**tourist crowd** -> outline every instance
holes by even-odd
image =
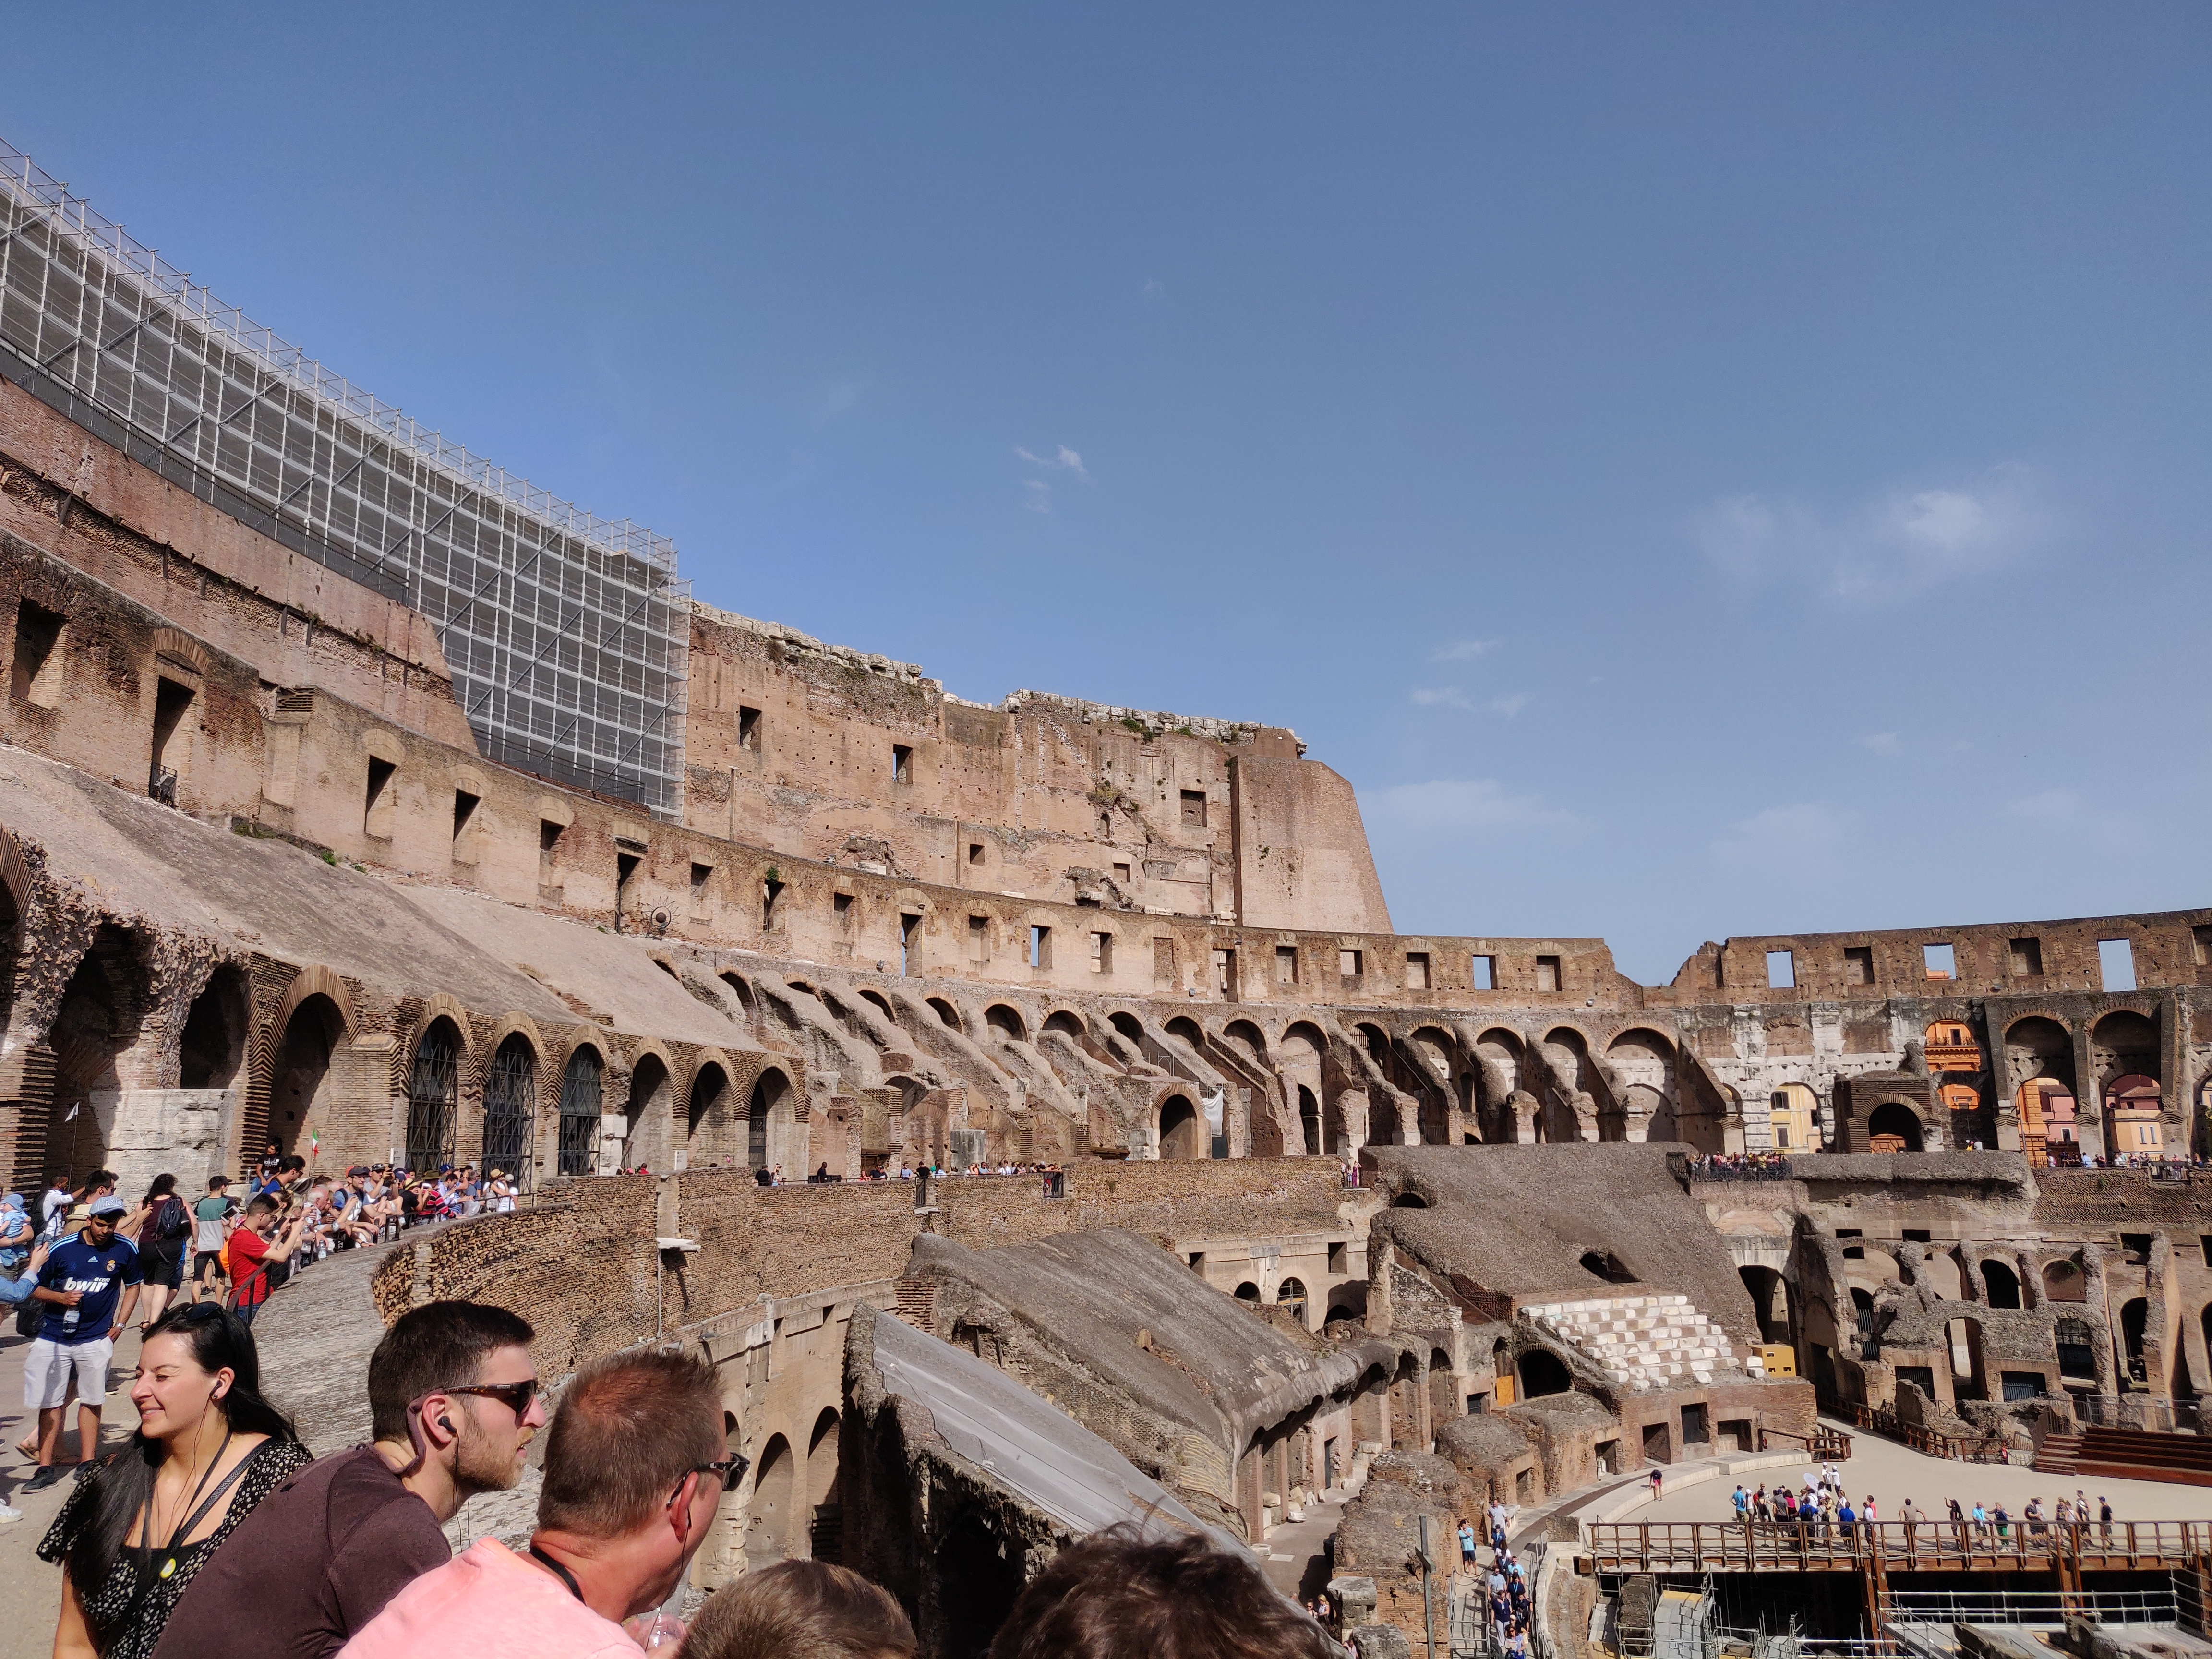
[[[2016,1542],[2038,1545],[2046,1541],[2052,1529],[2098,1529],[2105,1541],[2111,1539],[2114,1515],[2109,1500],[2100,1496],[2093,1508],[2086,1493],[2078,1488],[2072,1499],[2063,1497],[2047,1511],[2040,1497],[2030,1498],[2015,1518],[2002,1502],[1963,1504],[1958,1498],[1948,1500],[1947,1516],[1938,1522],[1907,1498],[1895,1519],[1905,1527],[1908,1544],[1924,1526],[1933,1542],[1948,1531],[1961,1549],[1977,1543],[2003,1548]],[[1763,1484],[1749,1493],[1739,1484],[1731,1496],[1735,1519],[1753,1526],[1802,1528],[1808,1538],[1849,1542],[1860,1526],[1875,1526],[1881,1519],[1872,1494],[1855,1507],[1845,1492],[1834,1465],[1804,1474],[1802,1492],[1782,1481],[1770,1489]]]
[[[75,1372],[93,1417],[73,1486],[36,1552],[63,1575],[54,1653],[64,1659],[232,1659],[242,1650],[300,1659],[400,1659],[446,1651],[482,1659],[612,1659],[658,1648],[679,1659],[908,1659],[917,1645],[906,1609],[881,1587],[837,1565],[793,1559],[747,1575],[708,1597],[687,1626],[672,1614],[690,1564],[747,1469],[712,1361],[681,1349],[629,1350],[583,1364],[550,1405],[531,1354],[533,1328],[512,1310],[465,1301],[436,1301],[404,1313],[384,1334],[366,1369],[370,1443],[315,1460],[262,1386],[254,1330],[237,1309],[210,1297],[167,1308],[147,1327],[130,1397],[139,1423],[120,1447],[100,1448],[93,1373]],[[994,1659],[1332,1658],[1343,1653],[1311,1614],[1272,1589],[1254,1562],[1186,1531],[1162,1539],[1122,1526],[1063,1549],[1019,1594],[989,1648]],[[74,1233],[29,1246],[25,1274],[60,1326],[33,1347],[113,1341],[146,1287],[118,1200],[94,1198]],[[454,1555],[442,1529],[471,1496],[515,1487],[538,1437],[545,1438],[535,1530],[520,1550],[487,1535]],[[44,1264],[71,1262],[61,1299],[51,1297]]]

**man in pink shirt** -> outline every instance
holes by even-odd
[[[424,1653],[463,1653],[475,1659],[620,1659],[643,1653],[620,1622],[659,1607],[673,1592],[713,1523],[721,1495],[744,1471],[745,1462],[726,1449],[732,1420],[723,1411],[716,1369],[704,1359],[677,1352],[615,1355],[580,1370],[565,1392],[550,1428],[536,1532],[525,1555],[486,1537],[448,1564],[417,1577],[346,1644],[338,1659],[416,1659]]]

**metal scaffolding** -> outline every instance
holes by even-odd
[[[111,445],[261,533],[427,616],[435,627],[462,706],[487,757],[641,804],[663,818],[680,817],[690,594],[670,540],[629,522],[600,520],[476,457],[350,384],[192,282],[0,141],[0,373]]]

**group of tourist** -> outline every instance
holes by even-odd
[[[1845,1492],[1834,1465],[1804,1474],[1802,1493],[1784,1480],[1770,1489],[1763,1485],[1748,1493],[1740,1483],[1731,1495],[1735,1520],[1753,1525],[1800,1528],[1808,1538],[1850,1542],[1860,1525],[1873,1526],[1881,1521],[1871,1493],[1856,1508]],[[1948,1527],[1961,1549],[1978,1541],[2005,1548],[2017,1540],[2041,1544],[2052,1529],[2100,1528],[2108,1541],[2114,1516],[2109,1500],[2100,1495],[2094,1509],[2085,1492],[2078,1489],[2072,1498],[2059,1498],[2053,1511],[2046,1511],[2039,1496],[2025,1504],[2017,1522],[2002,1502],[1965,1504],[1956,1497],[1948,1501]],[[1920,1528],[1940,1525],[1907,1498],[1896,1519],[1904,1525],[1908,1546]]]
[[[1734,1154],[1713,1154],[1687,1159],[1688,1173],[1692,1179],[1722,1181],[1786,1181],[1793,1178],[1790,1157],[1778,1152],[1750,1152]]]
[[[1492,1558],[1483,1585],[1492,1638],[1492,1652],[1516,1659],[1526,1659],[1534,1616],[1531,1594],[1522,1565],[1507,1544],[1506,1524],[1510,1512],[1501,1502],[1493,1501],[1486,1512]],[[1457,1530],[1463,1572],[1479,1572],[1476,1532],[1471,1522],[1462,1519]]]
[[[811,1560],[789,1561],[747,1575],[709,1597],[688,1626],[665,1613],[745,1468],[714,1364],[698,1354],[665,1348],[627,1351],[581,1365],[550,1410],[531,1353],[532,1327],[509,1310],[464,1301],[436,1301],[405,1312],[383,1334],[367,1369],[369,1443],[315,1460],[262,1385],[254,1332],[234,1310],[210,1299],[170,1307],[147,1330],[131,1399],[140,1421],[126,1443],[102,1456],[96,1433],[38,1553],[64,1575],[54,1652],[64,1659],[232,1659],[243,1649],[296,1659],[400,1659],[437,1650],[484,1659],[608,1659],[665,1647],[681,1659],[908,1659],[916,1645],[907,1613],[888,1592],[845,1568]],[[1340,1652],[1316,1620],[1272,1589],[1252,1562],[1188,1533],[1164,1541],[1119,1527],[1063,1550],[1018,1596],[990,1650],[994,1659],[1325,1658]],[[535,1530],[521,1551],[485,1536],[454,1556],[441,1528],[472,1495],[514,1488],[538,1435],[545,1440]],[[69,1310],[112,1334],[129,1316],[129,1300],[72,1290]],[[93,1252],[115,1257],[118,1205],[95,1207],[78,1235]]]

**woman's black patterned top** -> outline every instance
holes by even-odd
[[[228,1509],[210,1537],[178,1551],[176,1570],[165,1579],[154,1577],[169,1553],[165,1548],[139,1549],[134,1541],[122,1551],[99,1594],[82,1600],[87,1624],[102,1659],[149,1659],[169,1617],[197,1572],[241,1521],[282,1482],[313,1460],[307,1450],[297,1443],[269,1440],[254,1448],[230,1493]],[[90,1521],[98,1478],[111,1459],[80,1466],[72,1490],[37,1550],[46,1562],[63,1562],[75,1542],[78,1528]],[[143,1579],[151,1583],[127,1629],[118,1626],[137,1595]]]

